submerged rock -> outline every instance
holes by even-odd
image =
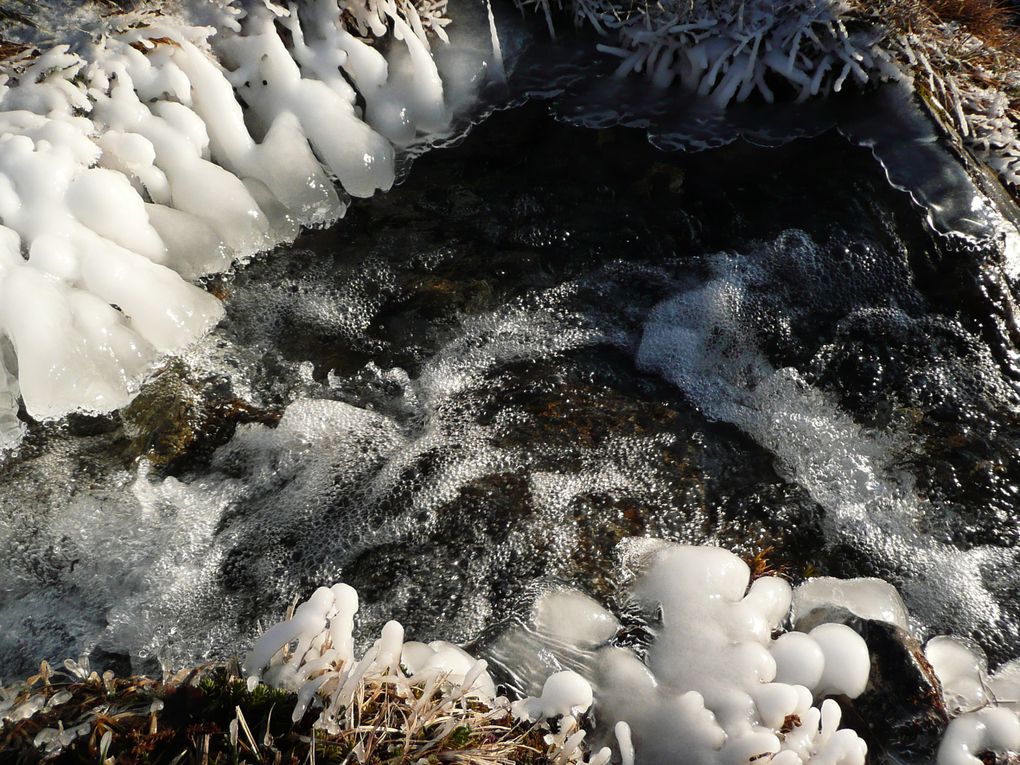
[[[182,361],[172,361],[144,387],[132,403],[120,412],[125,432],[130,440],[126,453],[129,458],[143,457],[169,474],[175,474],[208,459],[214,450],[230,440],[239,424],[256,422],[274,426],[283,414],[279,411],[256,407],[233,393],[228,382],[215,378],[196,380]]]

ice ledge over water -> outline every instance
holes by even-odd
[[[201,276],[228,270],[234,262],[293,239],[301,226],[328,225],[344,214],[343,193],[364,198],[393,185],[395,152],[422,135],[448,131],[455,107],[443,86],[445,76],[459,99],[477,84],[486,67],[485,53],[449,42],[442,4],[420,15],[412,5],[358,0],[313,0],[303,3],[195,3],[194,18],[212,17],[220,26],[193,26],[183,14],[149,17],[145,24],[109,30],[98,39],[8,61],[0,78],[0,447],[15,445],[24,427],[18,417],[19,397],[29,417],[50,420],[78,410],[102,412],[125,406],[154,362],[194,341],[219,320],[223,310],[218,300],[192,283]]]
[[[1015,195],[1020,189],[1020,120],[1013,105],[1020,96],[1018,49],[1008,42],[1013,32],[1008,9],[987,4],[983,23],[973,23],[963,2],[957,9],[903,0],[695,0],[691,2],[621,2],[617,0],[514,0],[521,10],[542,13],[552,36],[567,21],[598,34],[597,50],[619,62],[615,76],[643,75],[660,90],[677,85],[720,108],[747,101],[799,103],[894,81],[915,88],[933,117],[957,135],[970,150],[988,164]]]

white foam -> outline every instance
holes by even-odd
[[[789,232],[749,256],[721,252],[707,259],[713,277],[696,288],[683,291],[652,309],[637,355],[638,367],[661,375],[682,390],[707,417],[736,425],[776,457],[778,473],[800,486],[824,509],[825,538],[861,549],[882,569],[896,572],[896,583],[916,611],[966,632],[996,623],[1002,616],[1000,605],[984,584],[984,568],[1010,565],[1011,553],[999,547],[979,546],[963,551],[926,533],[924,520],[931,511],[926,501],[915,493],[911,476],[896,467],[897,437],[864,430],[826,394],[809,384],[795,367],[776,368],[759,348],[756,326],[751,319],[759,285],[781,283],[789,277],[770,273],[774,268],[802,269],[809,275],[819,264],[818,247],[800,232]],[[902,620],[894,603],[888,600],[873,613],[889,612],[887,618]],[[844,592],[844,601],[850,605],[857,597]]]

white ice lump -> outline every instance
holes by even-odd
[[[632,649],[613,645],[612,637],[619,624],[611,614],[589,598],[572,590],[546,593],[535,608],[533,628],[514,631],[494,649],[504,663],[534,666],[535,657],[549,657],[574,671],[561,673],[565,683],[576,671],[595,687],[594,715],[599,724],[599,742],[616,740],[625,756],[637,763],[688,761],[706,765],[744,765],[755,762],[863,765],[867,747],[854,731],[839,728],[841,710],[833,700],[820,701],[827,693],[857,697],[867,685],[871,662],[865,642],[856,632],[841,624],[821,624],[808,633],[788,631],[773,639],[790,613],[792,588],[780,578],[762,576],[752,582],[748,565],[726,550],[643,540],[630,596],[642,613],[660,615],[649,625],[654,637],[643,658]],[[532,717],[552,711],[564,712],[564,703],[554,710],[549,679],[540,697],[523,706]]]
[[[352,196],[368,196],[393,184],[395,143],[407,143],[422,131],[445,131],[451,118],[425,27],[447,41],[440,13],[424,22],[412,5],[360,0],[317,0],[284,6],[266,2],[224,4],[222,29],[187,25],[188,7],[196,18],[208,18],[207,3],[180,3],[179,15],[151,16],[149,26],[132,24],[73,51],[64,45],[0,72],[0,448],[16,444],[22,429],[17,417],[19,396],[33,419],[58,418],[74,410],[107,411],[126,405],[153,362],[204,334],[223,314],[219,300],[188,282],[202,275],[227,270],[235,260],[293,238],[301,226],[335,222],[344,210],[332,178]],[[352,22],[363,37],[394,36],[386,55],[346,28]],[[362,93],[369,113],[361,115],[348,76]]]
[[[807,671],[784,650],[792,645],[787,641],[779,650],[785,675],[812,683],[802,686],[777,675],[780,664],[771,650],[779,643],[771,638],[789,613],[792,595],[788,583],[776,577],[762,577],[751,582],[748,564],[721,548],[666,545],[651,554],[632,592],[644,609],[659,609],[662,621],[643,663],[630,649],[605,648],[597,664],[595,681],[604,715],[629,722],[639,763],[667,761],[683,754],[700,763],[742,764],[770,754],[774,763],[822,762],[847,765],[864,763],[866,745],[852,730],[838,730],[840,711],[834,701],[814,708],[813,699],[832,692],[857,697],[865,688],[871,664],[862,638],[844,625],[825,624],[795,638],[807,653]]]
[[[990,753],[1002,756],[1020,751],[1020,660],[1015,660],[1002,666],[989,676],[986,657],[977,646],[959,638],[938,635],[926,644],[925,653],[942,685],[943,698],[947,709],[954,718],[949,724],[938,752],[938,765],[977,765],[983,761],[978,755]]]

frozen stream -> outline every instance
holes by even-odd
[[[91,652],[94,663],[150,668],[230,655],[316,585],[344,580],[361,591],[363,635],[397,617],[414,636],[485,642],[551,582],[571,584],[605,601],[614,597],[616,543],[632,534],[720,544],[748,556],[763,549],[791,575],[882,576],[901,587],[920,632],[971,634],[999,660],[1019,653],[1017,375],[996,319],[1007,302],[987,288],[986,253],[953,246],[931,233],[905,194],[892,189],[872,155],[832,133],[769,150],[740,143],[694,155],[658,152],[637,129],[565,127],[535,104],[494,115],[459,145],[417,159],[407,181],[387,194],[355,202],[340,225],[312,233],[207,285],[225,300],[226,320],[183,359],[169,363],[128,409],[105,417],[73,416],[58,424],[36,425],[0,473],[0,678],[25,674],[41,660]]]

